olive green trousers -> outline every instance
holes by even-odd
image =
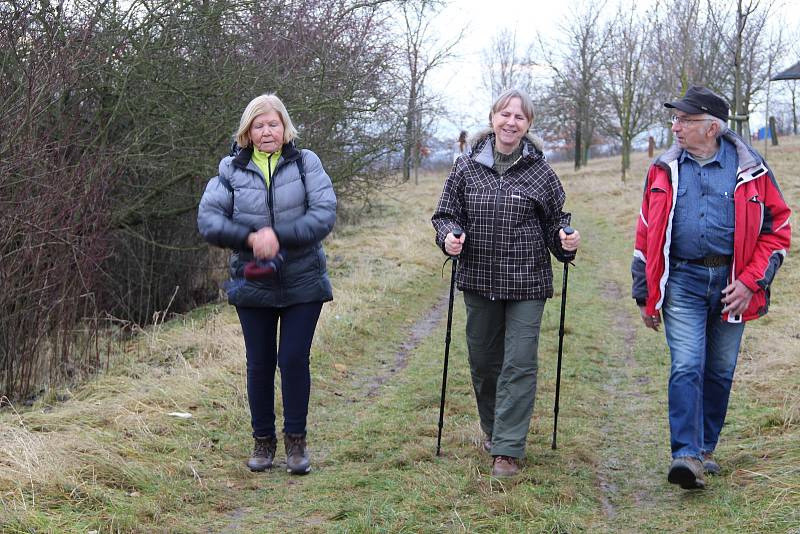
[[[472,381],[476,398],[481,428],[492,440],[491,454],[521,458],[525,457],[525,446],[535,399],[538,367],[538,341],[545,300],[507,301],[488,299],[473,293],[465,292],[464,297],[467,315],[466,332]]]

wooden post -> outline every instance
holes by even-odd
[[[652,135],[648,137],[648,156],[649,158],[653,158],[654,154],[655,144],[655,140],[653,136]]]

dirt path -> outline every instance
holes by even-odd
[[[608,521],[613,525],[621,508],[634,507],[641,509],[653,508],[656,504],[652,488],[657,481],[635,453],[649,447],[662,445],[653,442],[654,427],[661,422],[650,417],[642,417],[642,407],[652,402],[645,390],[651,381],[635,357],[634,352],[638,326],[627,308],[630,303],[623,295],[619,284],[613,280],[605,280],[602,286],[602,297],[608,304],[614,338],[621,340],[620,350],[610,355],[607,363],[608,379],[602,388],[608,416],[604,418],[602,432],[605,437],[599,454],[602,460],[596,467],[597,484],[601,492],[602,507]]]
[[[373,375],[368,382],[367,397],[374,397],[379,394],[380,387],[408,365],[409,356],[426,337],[446,318],[449,299],[449,287],[428,310],[410,327],[405,338],[395,356],[394,361],[381,367],[377,374]]]

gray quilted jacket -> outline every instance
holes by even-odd
[[[466,240],[460,257],[456,279],[459,290],[473,292],[493,300],[525,300],[551,298],[553,294],[553,277],[549,252],[562,262],[572,260],[576,254],[562,250],[558,233],[560,228],[569,225],[571,215],[563,210],[565,195],[559,179],[542,154],[540,140],[528,134],[522,141],[522,156],[501,176],[494,170],[493,133],[483,133],[476,142],[471,154],[458,156],[446,181],[432,220],[436,233],[436,242],[443,249],[445,238],[457,224],[466,232]]]
[[[332,288],[327,274],[325,254],[321,242],[331,231],[335,223],[337,202],[331,181],[317,155],[308,150],[297,150],[292,142],[284,145],[267,189],[263,174],[252,160],[252,148],[241,149],[237,155],[223,158],[219,165],[219,175],[210,180],[201,199],[198,211],[198,228],[204,239],[213,245],[233,249],[230,259],[231,280],[226,286],[230,303],[237,306],[252,307],[281,307],[310,302],[332,301]],[[253,259],[252,250],[245,245],[249,233],[270,225],[277,235],[285,261],[275,277],[254,281],[244,280],[243,273],[245,264]],[[301,158],[305,176],[302,181],[297,161]]]

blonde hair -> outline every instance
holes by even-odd
[[[534,118],[534,108],[532,100],[526,92],[516,88],[512,88],[504,91],[499,95],[492,105],[489,116],[490,126],[493,115],[506,107],[513,98],[517,98],[520,99],[522,112],[532,125]]]
[[[252,124],[256,117],[262,114],[274,111],[279,115],[284,127],[283,144],[287,143],[298,137],[298,133],[293,124],[285,106],[279,98],[273,93],[261,95],[251,100],[243,112],[238,129],[235,135],[235,139],[238,145],[243,148],[249,146],[252,142],[249,135],[249,131]]]

